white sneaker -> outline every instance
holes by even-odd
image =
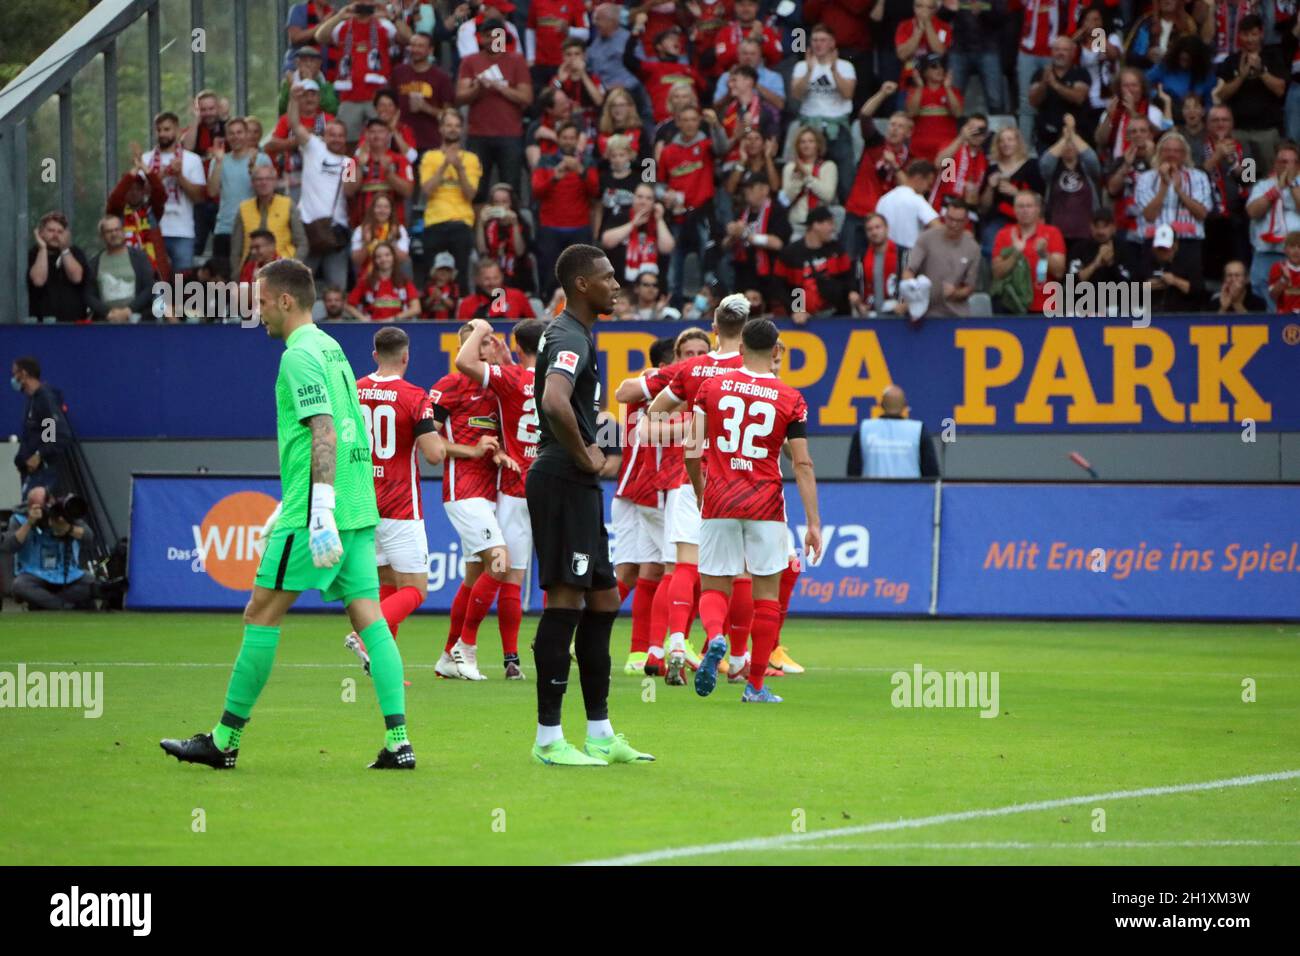
[[[476,645],[468,645],[458,640],[452,651],[452,656],[459,673],[458,676],[462,679],[474,681],[487,680],[486,676],[481,673],[477,666]]]
[[[458,679],[461,675],[458,667],[451,654],[444,650],[441,654],[435,666],[435,674],[440,677],[448,679]]]

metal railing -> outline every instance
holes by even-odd
[[[230,99],[232,115],[260,114],[266,133],[274,125],[280,76],[287,40],[285,29],[289,0],[102,0],[0,92],[0,324],[22,321],[28,317],[27,264],[33,230],[43,212],[56,208],[67,214],[75,243],[91,254],[97,242],[96,226],[109,193],[130,162],[130,143],[147,145],[152,141],[151,117],[164,110],[174,111],[185,125],[190,121],[188,99],[207,85]]]

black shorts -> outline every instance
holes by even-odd
[[[530,469],[526,477],[526,491],[541,589],[548,590],[554,583],[594,591],[615,588],[616,581],[610,557],[608,535],[604,521],[603,492],[601,487],[577,484]]]

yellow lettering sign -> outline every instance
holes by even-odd
[[[963,353],[963,401],[952,410],[957,425],[996,425],[996,408],[988,403],[988,390],[1009,384],[1021,373],[1024,359],[1022,345],[1014,333],[993,329],[957,329],[954,334],[954,343]],[[999,354],[997,364],[990,368],[987,355],[991,349]]]

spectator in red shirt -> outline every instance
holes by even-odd
[[[440,252],[435,256],[422,300],[422,318],[434,320],[449,320],[455,317],[460,295],[457,278],[455,257],[449,252]]]
[[[1278,313],[1291,314],[1300,313],[1300,232],[1290,232],[1285,238],[1285,260],[1273,263],[1269,273],[1269,293]]]
[[[394,23],[376,12],[376,5],[350,3],[330,16],[315,29],[314,40],[323,48],[328,44],[332,45],[330,60],[338,66],[331,78],[340,101],[338,117],[345,125],[349,143],[358,141],[362,134],[364,121],[372,115],[372,98],[378,90],[387,86],[393,67],[390,51],[391,44],[405,45],[411,37],[411,30],[403,20]]]
[[[283,178],[289,197],[297,201],[301,195],[302,172],[302,156],[299,150],[298,142],[287,113],[280,116],[263,151],[271,156]],[[295,83],[290,95],[297,98],[300,124],[317,136],[324,139],[326,125],[334,120],[333,116],[320,108],[320,97],[319,86],[313,79]],[[250,132],[249,141],[256,142]]]
[[[532,174],[531,187],[538,212],[537,256],[543,299],[548,299],[555,286],[554,265],[561,251],[568,246],[576,244],[591,244],[591,206],[601,191],[595,165],[585,164],[578,148],[580,134],[576,124],[569,122],[562,125],[557,132],[558,152],[543,158]]]
[[[258,229],[252,232],[249,237],[249,255],[240,269],[239,280],[242,284],[252,282],[258,269],[267,264],[280,258],[276,249],[276,242],[274,234],[268,230]]]
[[[534,282],[531,272],[531,259],[528,255],[529,239],[527,226],[519,215],[517,199],[513,189],[508,184],[498,183],[491,188],[488,203],[479,208],[475,236],[479,256],[495,260],[501,267],[506,285],[526,291],[533,291]]]
[[[442,110],[454,102],[454,92],[451,76],[437,64],[433,56],[434,40],[428,33],[415,33],[408,44],[408,61],[395,67],[391,76],[391,86],[397,92],[402,117],[414,133],[414,146],[421,153],[441,146],[439,120]]]
[[[846,215],[841,235],[851,258],[857,260],[865,250],[864,221],[874,211],[879,198],[903,183],[901,172],[911,159],[910,142],[915,121],[903,111],[896,111],[889,117],[884,136],[879,132],[873,119],[875,112],[897,92],[897,84],[887,80],[859,109],[859,120],[863,141],[863,148],[849,193],[844,204]]]
[[[956,138],[958,132],[957,119],[962,115],[963,103],[961,95],[952,87],[950,74],[945,68],[941,56],[928,55],[921,60],[916,83],[911,87],[907,97],[907,112],[914,118],[915,124],[910,146],[914,157],[934,162],[939,152]]]
[[[942,56],[946,53],[951,39],[951,27],[935,15],[937,0],[915,0],[913,7],[914,16],[900,23],[894,35],[894,45],[902,65],[899,81],[901,87],[906,90],[913,81],[912,77],[919,68],[919,59],[926,54]]]
[[[590,37],[590,24],[583,0],[530,0],[525,41],[528,62],[532,64],[531,73],[534,86],[539,89],[550,83],[564,59],[563,46],[569,39],[582,43]]]
[[[486,198],[487,185],[495,178],[519,190],[522,167],[519,141],[524,131],[522,123],[524,112],[533,102],[533,89],[526,61],[522,55],[502,48],[502,44],[493,40],[504,35],[504,21],[489,18],[478,25],[477,34],[480,51],[462,59],[457,77],[456,104],[469,106],[467,147],[482,162],[482,176],[475,201],[481,204]]]
[[[372,102],[376,115],[390,130],[389,150],[402,156],[413,166],[418,161],[419,152],[415,147],[415,135],[413,129],[401,119],[397,94],[391,89],[386,88],[377,92]]]
[[[546,87],[536,99],[541,114],[529,127],[524,139],[526,161],[530,170],[535,169],[542,157],[554,155],[558,150],[558,129],[566,123],[573,121],[573,102],[566,93],[553,87]],[[580,135],[579,152],[585,151],[585,143]]]
[[[574,105],[574,118],[585,135],[590,136],[594,134],[597,120],[607,92],[600,81],[589,73],[586,58],[586,48],[581,40],[570,37],[563,45],[563,61],[549,82],[550,87],[564,91]]]
[[[1042,221],[1042,199],[1038,194],[1023,190],[1015,196],[1014,208],[1016,221],[1004,227],[996,236],[993,249],[992,272],[994,280],[1007,279],[1023,260],[1028,266],[1028,278],[1033,292],[1026,311],[1042,314],[1045,298],[1044,287],[1048,281],[1059,281],[1066,272],[1066,245],[1060,230]],[[1002,312],[1017,311],[1004,295],[994,300],[995,309]]]
[[[475,318],[494,320],[510,320],[535,317],[533,309],[524,293],[519,290],[503,285],[503,275],[498,264],[492,259],[480,259],[475,269],[475,288],[472,294],[462,299],[457,309],[457,319],[463,322]]]
[[[363,321],[400,321],[417,317],[420,313],[421,305],[419,294],[413,283],[398,274],[396,252],[390,243],[382,242],[375,246],[371,256],[371,267],[367,276],[356,284],[348,298],[347,312],[352,318]]]
[[[669,94],[676,84],[684,82],[691,86],[698,97],[704,93],[704,80],[700,73],[683,55],[683,30],[675,26],[660,32],[654,38],[654,57],[647,56],[640,42],[640,37],[645,28],[643,24],[631,32],[623,59],[629,70],[639,77],[650,98],[654,120],[660,124],[669,118]]]
[[[611,137],[621,135],[628,139],[630,149],[640,168],[640,160],[652,156],[652,138],[637,110],[633,96],[624,89],[614,87],[606,96],[597,128],[596,145],[597,154],[602,159],[607,159],[607,146]]]
[[[735,19],[717,32],[712,51],[705,50],[700,55],[700,60],[708,75],[715,78],[736,64],[740,44],[747,38],[761,42],[763,61],[770,67],[775,67],[781,59],[782,51],[779,32],[758,19],[759,0],[734,0]]]
[[[343,191],[351,203],[351,221],[354,226],[359,225],[364,218],[374,197],[386,193],[393,200],[398,222],[405,224],[405,201],[414,194],[415,181],[411,166],[405,157],[388,148],[392,132],[388,125],[375,116],[366,122],[365,138],[355,155],[358,172],[357,178],[343,184]]]
[[[661,199],[671,214],[671,227],[675,244],[668,271],[668,287],[675,306],[681,305],[684,283],[683,269],[686,253],[695,252],[701,259],[701,271],[707,275],[710,271],[706,253],[710,251],[713,228],[714,166],[727,152],[730,145],[713,110],[700,111],[698,107],[689,106],[677,112],[678,133],[660,150]]]
[[[230,103],[210,90],[201,90],[191,103],[192,124],[181,133],[180,141],[183,148],[197,154],[203,162],[205,182],[211,171],[213,148],[217,143],[225,144],[225,124],[229,114]],[[202,255],[215,224],[219,203],[205,194],[202,199],[195,201],[193,207],[195,235],[194,240],[194,255]]]

